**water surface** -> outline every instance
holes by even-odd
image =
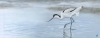
[[[48,9],[48,7],[52,7],[53,5],[55,8],[55,5],[51,4],[52,5],[46,4],[38,4],[40,3],[36,4],[37,3],[33,4],[35,3],[32,4],[32,2],[30,5],[35,7],[23,8],[8,8],[0,9],[0,31],[1,29],[0,34],[0,38],[63,38],[63,28],[64,24],[68,23],[69,22],[70,22],[69,18],[66,18],[62,20],[56,19],[51,20],[53,21],[47,22],[52,16],[52,15],[56,13],[57,14],[59,14],[63,11],[57,11]],[[72,30],[73,38],[99,38],[100,36],[100,29],[99,31],[100,27],[99,29],[100,25],[99,27],[100,23],[100,19],[99,21],[100,17],[99,18],[100,14],[99,12],[97,13],[92,13],[90,12],[84,13],[84,11],[79,13],[81,14],[80,15],[76,17],[77,16],[73,17],[75,21],[73,24],[72,29],[76,29],[74,30]],[[70,37],[69,30],[69,26],[71,25],[67,25],[66,29],[67,37]],[[98,37],[95,36],[98,34]]]

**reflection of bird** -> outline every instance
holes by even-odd
[[[52,20],[53,18],[57,18],[62,19],[66,17],[68,18],[72,18],[70,19],[74,21],[72,17],[72,16],[76,15],[77,17],[79,14],[80,9],[81,10],[83,6],[81,6],[76,8],[70,8],[65,10],[60,14],[62,15],[54,14],[53,16],[48,22]]]

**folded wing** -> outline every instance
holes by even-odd
[[[64,10],[63,13],[69,13],[75,10],[75,8],[71,8]]]

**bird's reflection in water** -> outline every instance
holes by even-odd
[[[67,29],[63,28],[63,38],[65,38],[69,37],[66,32],[66,30]],[[70,28],[70,38],[72,38],[72,30]]]
[[[63,38],[66,38],[67,36],[67,34],[65,28],[63,28]]]

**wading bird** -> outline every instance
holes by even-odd
[[[71,8],[67,9],[62,12],[61,11],[61,15],[55,14],[53,16],[48,22],[52,20],[53,18],[57,18],[61,19],[66,18],[70,18],[71,21],[71,24],[75,21],[74,20],[72,17],[76,15],[77,16],[78,16],[80,11],[83,7],[84,6],[82,6],[75,8]],[[69,24],[70,24],[70,23],[69,23],[65,24],[64,28],[65,28],[67,24]]]
[[[80,11],[83,7],[84,6],[82,6],[75,8],[71,8],[67,9],[62,12],[61,11],[61,15],[55,14],[53,16],[48,22],[52,20],[53,18],[57,18],[61,19],[66,18],[70,18],[71,22],[68,23],[64,25],[64,27],[63,34],[64,32],[63,36],[64,34],[63,38],[66,38],[65,35],[66,37],[65,32],[65,28],[67,24],[71,24],[70,27],[70,38],[72,38],[72,31],[71,30],[72,24],[74,21],[74,19],[72,17],[76,15],[77,16],[78,16]]]

